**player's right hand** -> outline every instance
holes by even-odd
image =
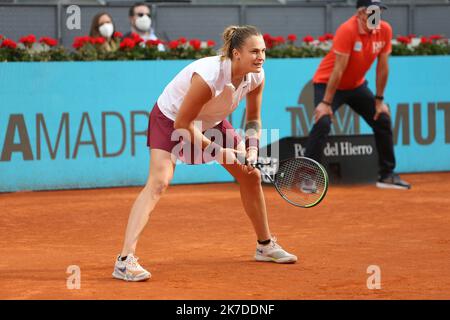
[[[314,115],[314,120],[316,124],[323,116],[327,116],[327,115],[331,117],[333,116],[333,112],[331,106],[328,105],[322,102],[318,104],[319,105],[315,108]]]
[[[255,170],[255,166],[257,162],[258,158],[258,148],[254,147],[249,147],[246,153],[245,160],[245,162],[246,166],[249,173]]]

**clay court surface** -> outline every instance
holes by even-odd
[[[0,194],[0,245],[3,257],[0,261],[0,299],[432,299],[450,299],[450,173],[402,175],[414,185],[411,191],[380,190],[372,186],[331,186],[326,198],[319,206],[312,209],[298,209],[284,202],[272,187],[265,187],[272,233],[277,236],[281,245],[299,256],[299,263],[292,265],[254,262],[255,239],[250,223],[241,206],[237,184],[219,184],[171,186],[153,213],[139,243],[137,253],[143,265],[152,272],[152,280],[142,283],[128,283],[112,279],[113,262],[120,249],[130,207],[141,188],[122,188],[68,191],[28,192]],[[81,269],[81,290],[66,289],[66,270],[69,265],[78,265]],[[366,285],[369,276],[366,272],[369,265],[378,265],[381,269],[381,290],[369,290]]]

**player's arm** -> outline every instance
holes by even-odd
[[[315,109],[314,117],[316,122],[323,116],[327,115],[332,116],[333,114],[331,105],[338,86],[347,67],[349,59],[349,55],[335,52],[336,57],[334,67],[327,84],[326,91],[323,99]]]
[[[201,77],[201,76],[195,73],[191,80],[191,85],[181,105],[174,123],[174,129],[183,129],[188,131],[188,137],[191,142],[197,141],[201,141],[202,149],[205,149],[211,142],[208,138],[204,136],[200,130],[194,126],[194,120],[195,120],[205,104],[212,98],[212,93],[210,88],[206,82]]]
[[[384,102],[382,97],[384,96],[384,92],[387,84],[389,73],[389,66],[388,61],[389,57],[389,53],[381,53],[378,57],[376,72],[376,97],[378,97],[376,100],[376,112],[373,120],[377,120],[381,113],[385,113],[389,115],[389,110],[387,106]]]
[[[245,128],[246,150],[246,158],[249,165],[256,163],[259,146],[259,140],[262,126],[261,121],[261,112],[262,98],[265,81],[264,81],[256,88],[247,94],[246,101],[246,121]]]

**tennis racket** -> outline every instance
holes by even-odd
[[[305,208],[310,208],[315,206],[321,202],[325,196],[328,188],[328,176],[324,167],[315,160],[305,157],[291,158],[280,162],[277,170],[273,177],[264,168],[268,164],[257,163],[253,166],[256,168],[269,179],[283,199],[295,206]]]

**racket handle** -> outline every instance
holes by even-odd
[[[260,169],[264,167],[265,166],[269,166],[273,163],[269,162],[270,163],[264,163],[256,162],[258,163],[250,164],[250,165],[255,168]],[[245,159],[245,163],[243,164],[248,165],[247,159]]]

